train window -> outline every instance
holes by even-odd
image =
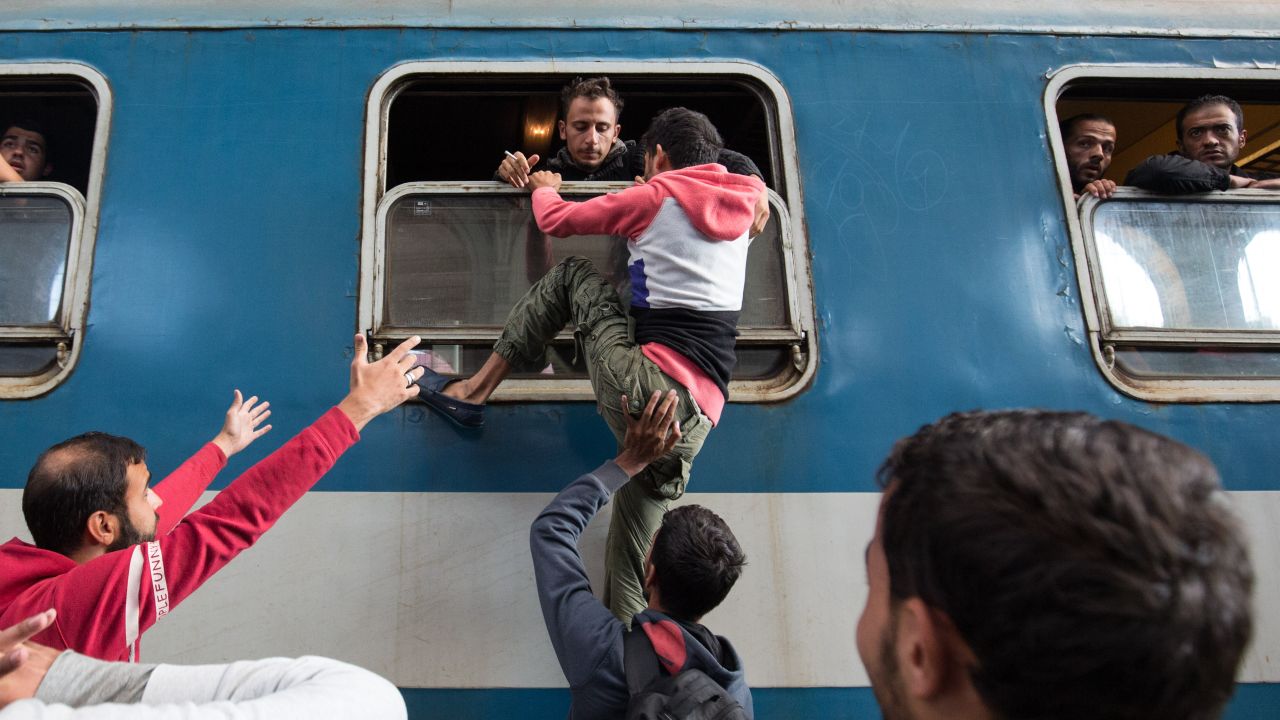
[[[726,146],[753,158],[771,191],[771,218],[766,230],[751,243],[732,397],[735,401],[780,400],[800,391],[812,376],[816,362],[807,249],[803,236],[789,105],[775,77],[747,63],[581,63],[582,67],[536,63],[422,63],[393,67],[370,92],[366,145],[365,218],[361,271],[360,322],[379,348],[413,334],[421,335],[438,372],[470,374],[483,363],[511,307],[537,279],[566,255],[587,255],[628,298],[625,239],[604,237],[547,238],[533,223],[529,193],[490,180],[506,148],[542,154],[557,152],[555,125],[560,87],[575,76],[608,75],[624,99],[623,138],[638,138],[652,115],[667,106],[682,105],[706,112],[726,137]],[[499,390],[498,400],[590,399],[592,395],[583,365],[575,356],[570,327],[557,338],[542,372],[514,377]],[[577,201],[622,188],[626,183],[566,183],[561,194]]]
[[[1280,192],[1244,189],[1172,195],[1121,186],[1111,198],[1074,197],[1069,156],[1058,128],[1059,121],[1085,112],[1107,117],[1117,135],[1111,163],[1104,176],[1121,185],[1129,171],[1148,157],[1177,150],[1176,114],[1186,102],[1204,95],[1226,95],[1242,105],[1248,141],[1233,162],[1246,173],[1266,173],[1280,163],[1280,103],[1274,102],[1275,71],[1113,67],[1075,67],[1055,74],[1046,93],[1046,109],[1076,257],[1091,350],[1104,375],[1120,390],[1143,399],[1170,401],[1272,401],[1280,399],[1280,270]]]
[[[86,309],[110,101],[105,79],[93,69],[71,63],[0,64],[0,94],[6,114],[0,120],[10,144],[21,143],[17,154],[6,144],[6,161],[22,180],[0,183],[0,398],[28,398],[51,390],[70,373],[79,357]]]

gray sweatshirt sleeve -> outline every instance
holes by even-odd
[[[60,704],[77,707],[107,703],[131,703],[139,701],[156,665],[104,661],[82,655],[73,651],[66,651],[58,655],[37,690],[36,698],[49,704]]]
[[[578,687],[590,680],[605,654],[617,647],[623,626],[592,592],[578,546],[580,536],[593,517],[610,500],[612,492],[627,482],[628,476],[610,460],[592,472],[580,477],[559,493],[534,521],[530,533],[530,545],[538,594],[547,630],[563,672],[571,687]]]
[[[12,704],[0,711],[3,720],[345,720],[352,717],[373,720],[405,720],[407,714],[402,696],[392,683],[366,670],[328,658],[304,657],[296,659],[275,658],[218,665],[196,666],[158,665],[153,669],[139,704],[113,703],[75,707],[37,698]],[[137,668],[124,663],[101,663],[114,668]]]
[[[1230,184],[1229,172],[1202,162],[1174,154],[1151,156],[1127,174],[1124,184],[1156,192],[1170,194],[1184,194],[1228,189]]]

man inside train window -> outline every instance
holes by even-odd
[[[28,119],[18,119],[9,124],[0,138],[0,176],[0,182],[17,182],[41,180],[49,176],[53,170],[53,166],[49,159],[48,146],[43,128],[38,122]]]
[[[569,257],[552,268],[514,306],[488,360],[474,377],[454,379],[428,371],[420,382],[422,401],[455,423],[478,428],[483,422],[484,403],[512,371],[536,372],[546,366],[546,346],[568,323],[573,322],[600,412],[619,442],[624,438],[627,413],[614,402],[621,393],[634,399],[630,412],[640,412],[639,402],[653,391],[675,390],[681,397],[677,416],[683,435],[672,452],[650,465],[617,493],[607,545],[605,601],[623,623],[645,607],[642,584],[645,554],[669,502],[683,494],[695,456],[723,411],[736,358],[735,343],[745,281],[750,229],[757,200],[767,190],[759,179],[731,173],[716,163],[722,138],[704,114],[677,107],[657,115],[641,140],[646,150],[646,183],[577,203],[559,196],[560,175],[537,171],[529,177],[535,222],[549,236],[617,235],[629,238],[630,309],[625,309],[617,292],[587,258]]]
[[[1063,142],[1074,195],[1077,199],[1085,192],[1100,198],[1110,197],[1116,186],[1115,182],[1103,177],[1111,163],[1117,137],[1115,124],[1104,116],[1091,113],[1074,115],[1060,123],[1060,133]]]
[[[1209,459],[1178,442],[1129,425],[1084,414],[1024,410],[953,414],[898,442],[878,472],[883,493],[873,538],[866,548],[868,598],[857,628],[856,645],[885,718],[1037,718],[1050,719],[1215,718],[1232,695],[1236,673],[1251,633],[1253,575],[1241,525]]]
[[[527,156],[522,152],[509,153],[495,172],[494,179],[519,188],[528,186],[530,173],[536,169],[559,173],[564,181],[630,181],[643,175],[645,170],[645,151],[635,140],[620,140],[620,120],[624,102],[606,76],[591,78],[577,78],[561,90],[561,111],[563,118],[558,123],[559,136],[565,144],[554,156],[543,160],[536,154]],[[749,157],[722,147],[716,162],[726,167],[729,172],[762,178],[761,170]],[[767,193],[758,201],[752,229],[753,236],[762,231],[769,216]]]
[[[368,422],[416,395],[418,373],[408,352],[419,340],[411,337],[377,363],[368,363],[365,337],[356,335],[349,393],[342,401],[268,457],[253,466],[200,509],[186,514],[228,459],[271,428],[262,424],[271,412],[254,398],[245,401],[237,391],[220,433],[152,491],[143,448],[131,440],[102,433],[86,433],[50,447],[36,461],[23,492],[23,513],[35,545],[15,538],[0,547],[0,626],[7,626],[50,608],[58,613],[53,625],[36,636],[35,641],[58,650],[69,649],[103,660],[138,660],[140,636],[264,533],[334,465]]]
[[[1221,95],[1204,95],[1190,102],[1178,112],[1175,122],[1178,151],[1148,158],[1128,173],[1125,184],[1157,192],[1175,194],[1246,188],[1280,190],[1280,174],[1245,170],[1235,164],[1246,144],[1243,110],[1235,100]]]
[[[749,719],[754,713],[741,659],[730,642],[701,624],[701,618],[724,601],[746,565],[746,557],[726,522],[704,506],[685,505],[664,514],[644,564],[645,603],[634,617],[631,631],[593,595],[577,542],[594,516],[627,481],[673,449],[682,434],[676,420],[677,394],[670,390],[664,395],[654,391],[637,420],[625,414],[626,428],[617,457],[571,483],[550,502],[530,527],[530,544],[539,599],[550,640],[572,692],[571,719],[622,718],[628,707],[629,685],[641,690],[660,676],[658,656],[668,677],[694,668],[706,676],[697,680],[721,699],[721,712],[737,704]],[[741,717],[713,713],[704,706],[705,717]]]

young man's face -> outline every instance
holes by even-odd
[[[559,122],[560,138],[565,141],[569,154],[577,165],[586,170],[593,171],[603,163],[619,134],[621,126],[617,122],[617,111],[612,101],[604,97],[592,99],[577,97],[571,101],[566,119]]]
[[[126,499],[127,516],[121,519],[121,532],[107,550],[112,551],[130,547],[138,543],[154,541],[158,519],[157,510],[162,501],[149,487],[150,473],[144,461],[130,465],[126,472]]]
[[[1237,120],[1231,108],[1225,105],[1215,104],[1204,106],[1190,112],[1184,117],[1182,135],[1179,144],[1182,153],[1188,157],[1222,169],[1228,169],[1234,164],[1245,144],[1246,132],[1237,126]]]
[[[884,501],[890,491],[886,491],[882,498],[873,538],[866,548],[865,559],[868,588],[867,600],[856,629],[856,646],[869,678],[884,720],[910,720],[911,715],[904,702],[902,684],[897,661],[896,648],[897,625],[889,588],[890,579],[886,556],[881,541],[881,529]]]
[[[1075,123],[1070,136],[1064,140],[1072,184],[1078,189],[1086,184],[1102,177],[1111,163],[1117,137],[1115,127],[1110,123],[1104,121],[1085,120]]]
[[[16,126],[5,129],[4,136],[0,136],[0,159],[9,164],[25,181],[35,181],[47,176],[52,168],[47,164],[45,137],[40,133],[26,130]]]

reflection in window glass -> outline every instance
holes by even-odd
[[[1098,253],[1108,280],[1108,303],[1114,324],[1124,327],[1164,327],[1164,321],[1159,295],[1150,276],[1134,258],[1107,235],[1099,233],[1096,237]]]
[[[529,195],[495,194],[474,195],[418,194],[402,197],[388,211],[386,225],[386,289],[383,320],[386,327],[422,329],[473,328],[500,328],[510,310],[534,282],[564,257],[578,255],[590,258],[606,279],[614,284],[625,303],[629,297],[626,239],[600,236],[549,238],[538,230],[533,220]],[[781,234],[772,219],[766,231],[752,241],[740,328],[788,328],[786,285]]]
[[[51,324],[58,320],[68,248],[71,237],[73,214],[69,205],[59,198],[43,196],[23,196],[19,197],[0,197],[0,325],[26,326]]]
[[[1114,327],[1154,327],[1215,330],[1280,329],[1280,298],[1274,289],[1280,281],[1280,259],[1275,241],[1267,239],[1280,232],[1280,207],[1257,204],[1217,202],[1180,202],[1144,200],[1102,203],[1094,214],[1094,231],[1111,322]]]
[[[1245,320],[1252,326],[1263,327],[1276,327],[1280,322],[1280,288],[1276,281],[1280,276],[1280,231],[1265,231],[1257,234],[1247,245],[1237,270]]]

